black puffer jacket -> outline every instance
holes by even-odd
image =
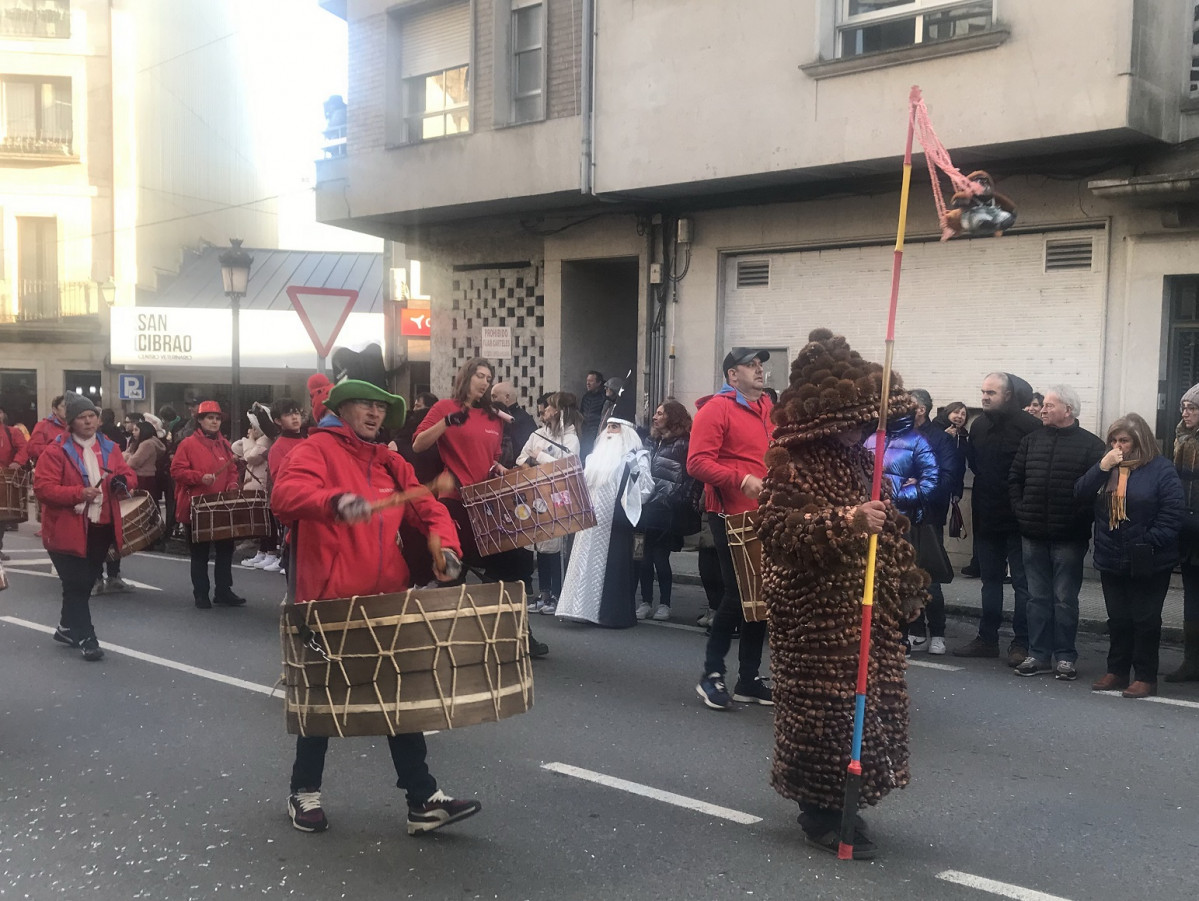
[[[1012,398],[999,409],[985,412],[972,423],[967,451],[970,467],[975,475],[972,499],[972,517],[976,535],[1003,535],[1018,532],[1018,525],[1012,509],[1008,478],[1014,458],[1025,435],[1042,428],[1042,422],[1022,409],[1031,400],[1032,390],[1027,381],[1007,373],[1012,387]]]
[[[1093,521],[1092,500],[1075,498],[1074,485],[1107,451],[1102,439],[1079,426],[1076,420],[1072,425],[1062,428],[1045,426],[1025,436],[1014,459],[1009,475],[1010,500],[1022,536],[1031,539],[1055,541],[1083,541],[1089,537]]]
[[[689,435],[680,435],[661,440],[650,437],[645,439],[644,446],[651,456],[651,472],[654,484],[649,499],[643,504],[641,518],[638,524],[640,530],[656,529],[683,535],[692,534],[699,529],[702,485],[687,474],[686,465],[689,448]]]

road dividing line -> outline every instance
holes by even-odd
[[[1199,702],[1182,699],[1156,696],[1139,699],[1135,699],[1139,702],[1149,702],[1189,708],[1195,709],[1199,709]],[[1121,691],[1103,691],[1101,692],[1092,692],[1092,694],[1101,695],[1118,698],[1122,700],[1129,700],[1122,697]]]
[[[4,570],[8,573],[15,573],[49,578],[58,579],[58,575],[52,572],[44,572],[36,570],[31,570],[18,567],[14,567],[10,565]],[[162,591],[162,588],[128,578],[122,578],[129,585],[136,588],[155,591]],[[27,561],[21,561],[22,565],[32,565]],[[41,565],[49,565],[51,561],[47,560]],[[121,594],[129,592],[113,592],[113,594]],[[37,561],[37,563],[42,563],[42,561]]]
[[[907,660],[907,665],[931,669],[952,672],[956,672],[964,670],[962,666],[932,662],[933,661],[915,660],[910,657]]]
[[[36,570],[28,570],[8,565],[5,569],[6,573],[13,573],[56,579],[60,578],[54,572],[44,572]]]
[[[648,618],[639,622],[642,625],[650,625],[655,627],[675,629],[702,633],[706,630],[702,627],[666,621],[656,621]]]
[[[228,685],[271,696],[276,692],[274,687],[254,683],[232,677],[219,673],[199,668],[121,646],[103,642],[102,647],[105,651],[125,656]],[[44,625],[9,616],[0,616],[0,621],[52,635],[56,629]]]
[[[954,870],[947,870],[935,875],[938,879],[1018,901],[1070,901],[1068,899],[1015,885],[997,881]]]
[[[543,769],[594,783],[731,821],[744,825],[750,825],[760,822],[762,818],[747,813],[715,805],[699,800],[606,775],[601,773],[555,762],[541,765]]]

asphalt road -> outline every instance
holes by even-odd
[[[407,837],[403,805],[382,739],[334,740],[322,795],[332,828],[319,836],[293,831],[285,813],[292,740],[284,733],[281,701],[267,693],[280,674],[277,614],[281,577],[238,569],[234,586],[251,600],[246,609],[197,611],[191,605],[186,560],[139,555],[125,561],[124,575],[149,587],[92,601],[98,635],[110,653],[97,664],[50,640],[60,589],[39,546],[26,530],[6,540],[12,586],[0,600],[0,899],[414,898],[419,899],[988,899],[1194,899],[1199,877],[1199,686],[1165,686],[1170,704],[1091,694],[1088,682],[1102,671],[1103,640],[1084,639],[1078,683],[1016,678],[1001,662],[919,657],[911,668],[913,784],[866,813],[881,854],[872,862],[842,862],[804,845],[793,806],[770,789],[771,710],[745,706],[726,714],[705,709],[694,694],[704,635],[690,625],[702,598],[698,588],[678,587],[675,628],[649,624],[617,633],[536,616],[536,634],[551,645],[551,656],[535,664],[536,704],[526,716],[429,737],[431,767],[447,793],[481,798],[482,814],[433,836]],[[970,637],[969,623],[950,622],[950,643]],[[674,793],[668,801],[644,796],[643,790]],[[1176,663],[1177,651],[1165,651],[1162,667]]]

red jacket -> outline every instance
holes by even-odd
[[[34,476],[34,491],[42,507],[42,539],[46,550],[84,557],[87,553],[87,532],[90,522],[85,512],[76,514],[74,508],[83,501],[83,490],[88,484],[82,448],[69,437],[59,438],[42,452]],[[119,504],[113,504],[111,481],[112,475],[124,475],[129,491],[137,488],[137,478],[124,459],[119,447],[98,433],[92,451],[100,457],[101,485],[103,496],[101,522],[111,522],[114,528],[116,544],[120,545],[123,535]]]
[[[238,469],[232,461],[233,455],[230,444],[224,436],[218,433],[214,439],[207,438],[202,429],[198,429],[180,442],[175,452],[170,471],[175,482],[176,522],[190,523],[191,498],[202,495],[238,489]],[[215,474],[216,478],[211,485],[205,485],[202,478],[207,474]]]
[[[30,437],[23,449],[19,450],[14,461],[22,465],[30,461],[36,463],[41,455],[58,437],[68,435],[68,428],[56,415],[52,414],[36,424]]]
[[[272,487],[272,510],[284,524],[294,524],[292,538],[296,543],[295,600],[300,602],[402,591],[411,587],[409,569],[396,539],[403,520],[423,534],[437,533],[444,548],[453,550],[461,557],[461,547],[455,527],[445,507],[430,495],[376,512],[369,522],[349,525],[336,519],[335,508],[338,497],[349,492],[372,501],[421,487],[410,464],[385,446],[362,441],[344,424],[318,428],[291,452]]]
[[[25,460],[20,457],[27,456],[26,448],[28,443],[20,429],[7,426],[0,426],[0,467],[5,467],[14,462],[23,465]]]
[[[268,453],[268,465],[272,486],[284,463],[293,450],[297,448],[305,438],[299,434],[289,434],[285,432],[281,432],[272,444]]]
[[[705,484],[706,509],[711,512],[734,514],[757,509],[757,501],[746,497],[740,486],[746,474],[764,478],[767,472],[764,460],[773,428],[770,422],[771,400],[764,394],[753,405],[729,385],[720,392],[701,399],[696,403],[698,410],[692,426],[687,464],[688,474]]]

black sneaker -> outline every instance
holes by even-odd
[[[752,681],[747,683],[739,679],[734,689],[733,699],[740,702],[754,703],[773,707],[772,690],[760,677],[755,677]]]
[[[104,656],[104,652],[95,636],[91,636],[82,640],[78,645],[82,651],[82,655],[84,660],[91,662],[100,661]]]
[[[957,648],[952,651],[953,656],[958,657],[987,658],[995,658],[999,656],[998,642],[989,642],[977,637],[965,645]]]
[[[312,833],[325,831],[328,827],[328,822],[320,803],[320,790],[316,791],[298,791],[290,795],[288,801],[288,813],[294,828],[300,831]]]
[[[246,599],[235,594],[230,588],[226,590],[219,590],[214,594],[212,602],[213,606],[233,607],[246,605]]]
[[[53,635],[54,640],[71,648],[76,648],[80,647],[80,642],[71,636],[69,628],[65,627],[60,624],[56,629]]]
[[[713,709],[722,710],[732,708],[732,700],[727,691],[722,674],[714,672],[704,677],[696,687],[696,691],[706,705]]]
[[[967,578],[980,578],[980,568],[972,563],[960,569],[960,574]]]
[[[1053,673],[1054,669],[1051,665],[1038,660],[1029,654],[1021,663],[1015,667],[1015,674],[1019,676],[1034,676]]]
[[[200,609],[212,609],[212,604],[206,593],[202,594],[195,592],[194,597],[195,608]]]
[[[529,657],[533,659],[540,659],[545,657],[549,654],[549,649],[547,644],[530,637],[528,645],[529,653]]]
[[[433,831],[476,814],[481,810],[481,803],[476,800],[457,800],[449,797],[438,789],[427,801],[420,805],[410,805],[407,820],[407,831],[410,836]]]

